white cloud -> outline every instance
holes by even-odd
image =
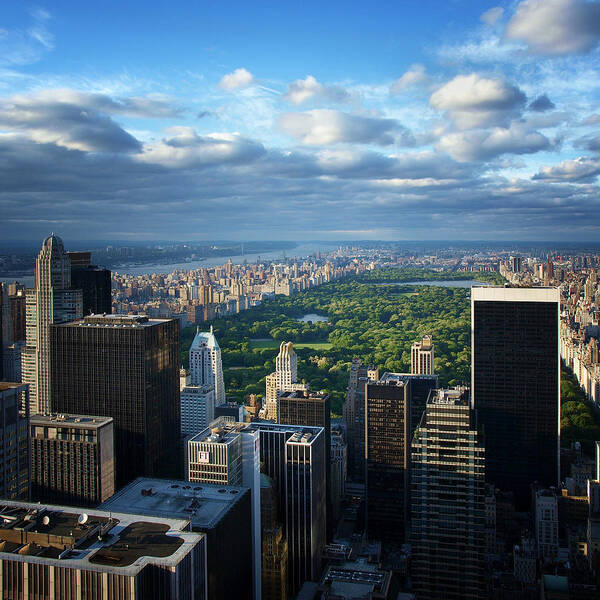
[[[573,160],[566,160],[554,166],[543,166],[537,174],[531,178],[535,180],[543,180],[553,182],[560,182],[569,181],[574,182],[578,181],[587,182],[596,178],[600,173],[600,159],[589,157],[579,157]]]
[[[287,91],[283,98],[294,105],[299,105],[310,100],[317,101],[334,102],[338,103],[347,102],[350,98],[350,94],[340,86],[322,84],[316,80],[315,76],[309,75],[304,79],[298,79],[288,85]]]
[[[219,83],[219,87],[229,91],[240,88],[246,87],[254,83],[254,78],[252,74],[244,68],[237,68],[233,72],[223,76]]]
[[[388,145],[398,142],[406,144],[411,143],[411,135],[396,120],[364,117],[328,109],[317,109],[299,113],[288,113],[281,116],[279,120],[279,126],[282,131],[300,140],[303,145],[325,145],[339,143],[369,143],[383,145]]]
[[[526,98],[524,93],[517,87],[509,84],[501,79],[491,79],[473,73],[469,75],[458,75],[431,95],[430,103],[435,109],[448,111],[457,126],[463,129],[488,125],[500,125],[516,114],[525,102]]]
[[[486,11],[480,16],[480,20],[486,24],[492,26],[496,24],[502,17],[504,13],[504,8],[497,6],[491,8]]]
[[[560,55],[589,52],[600,43],[600,3],[596,1],[591,2],[586,0],[523,0],[518,6],[516,11],[506,27],[505,35],[509,38],[525,42],[531,51],[537,54],[554,55]]]
[[[223,164],[245,164],[260,158],[266,151],[262,144],[244,137],[236,133],[213,133],[200,137],[193,128],[180,126],[170,128],[166,130],[168,137],[154,144],[150,144],[144,148],[143,153],[137,157],[141,162],[157,164],[170,168],[198,168],[210,165]]]
[[[507,128],[496,127],[488,130],[475,130],[463,132],[450,133],[442,137],[436,146],[438,150],[446,152],[455,159],[462,162],[473,161],[485,161],[506,153],[515,154],[528,154],[551,148],[551,141],[540,133],[529,129],[522,123],[514,122]]]
[[[391,87],[391,92],[396,93],[400,92],[406,88],[424,83],[429,80],[426,73],[426,69],[424,65],[416,63],[411,66]]]

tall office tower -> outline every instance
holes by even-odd
[[[277,399],[279,393],[289,391],[308,390],[308,385],[297,382],[297,356],[293,349],[293,342],[282,342],[280,346],[280,351],[276,359],[276,371],[267,376],[266,382],[265,406],[267,419],[277,420]]]
[[[98,417],[62,414],[50,415],[35,415],[30,418],[31,500],[78,506],[95,506],[111,497],[115,491],[115,468],[113,419],[109,417]]]
[[[325,472],[326,482],[327,509],[326,513],[328,538],[332,537],[334,528],[331,489],[331,475],[330,471],[331,459],[331,418],[330,395],[322,392],[311,392],[305,391],[284,392],[278,395],[277,418],[277,423],[322,427],[325,431],[325,459],[327,467]]]
[[[558,554],[559,547],[558,524],[559,526],[558,503],[555,491],[546,489],[537,489],[535,495],[535,529],[538,552],[538,557],[545,562],[553,562]]]
[[[2,598],[52,598],[63,600],[101,599],[106,600],[204,600],[207,581],[207,535],[189,531],[189,518],[147,517],[132,513],[130,508],[124,513],[95,509],[78,510],[47,504],[1,501],[2,514],[11,516],[0,523],[1,564],[3,576],[0,580],[0,594]]]
[[[379,382],[367,384],[365,398],[365,440],[367,524],[369,539],[400,542],[404,542],[405,526],[408,514],[408,489],[410,461],[410,399],[409,386],[403,381],[382,378]]]
[[[559,316],[560,298],[558,288],[533,288],[473,287],[471,294],[472,338],[472,403],[485,430],[487,454],[486,479],[500,489],[514,492],[517,508],[526,508],[531,504],[530,484],[536,481],[542,486],[554,486],[560,480],[559,461],[560,381],[559,338]]]
[[[443,598],[450,600],[485,599],[485,453],[482,434],[478,428],[476,414],[470,409],[466,388],[450,390],[441,390],[429,401],[412,444],[412,560],[411,573],[417,597],[424,600],[436,600]]]
[[[522,258],[519,256],[511,256],[509,260],[509,264],[511,272],[517,273],[521,272],[522,268]]]
[[[430,335],[424,335],[422,340],[414,343],[411,348],[411,374],[432,375],[434,374],[434,350],[433,337]]]
[[[16,289],[14,284],[8,285],[0,282],[0,380],[15,382],[21,382],[21,357],[25,342],[25,291],[21,289]],[[15,293],[10,294],[11,290]]]
[[[8,499],[25,500],[29,499],[30,485],[30,473],[28,427],[28,386],[17,383],[0,382],[0,497]],[[22,406],[25,410],[21,411]]]
[[[338,521],[341,516],[341,504],[345,494],[345,488],[347,476],[347,445],[345,441],[341,430],[333,430],[331,433],[331,452],[330,473],[332,506],[334,523]]]
[[[261,474],[261,507],[262,559],[262,600],[287,600],[287,578],[288,546],[279,517],[278,496],[274,482],[268,475]]]
[[[252,554],[254,578],[254,600],[261,600],[261,536],[260,459],[259,432],[244,423],[234,423],[223,418],[216,421],[207,428],[188,440],[186,451],[186,477],[190,482],[249,487],[251,491],[252,525]]]
[[[109,315],[91,315],[75,322],[51,326],[53,412],[113,416],[115,433],[115,457],[118,489],[139,475],[170,477],[181,472],[180,443],[179,358],[179,326],[176,320],[153,319],[143,316]]]
[[[187,385],[180,391],[181,417],[181,431],[182,435],[194,435],[209,425],[215,417],[214,410],[215,412],[214,387],[211,385]]]
[[[326,539],[326,530],[325,433],[323,428],[268,423],[264,422],[253,422],[248,425],[260,431],[260,454],[265,473],[274,480],[279,494],[279,505],[282,509],[285,532],[288,543],[288,595],[294,597],[305,580],[317,581],[321,568],[321,557]]]
[[[112,313],[111,281],[111,271],[91,264],[91,252],[69,252],[67,253],[71,261],[71,279],[72,287],[82,291],[82,305],[83,315],[95,314]]]
[[[348,470],[349,478],[355,483],[364,484],[365,474],[365,448],[364,444],[365,436],[365,387],[367,382],[379,380],[379,370],[372,366],[366,366],[362,364],[359,358],[354,358],[351,365],[349,377],[349,382],[343,407],[343,414],[347,430],[348,456]]]
[[[35,287],[26,292],[26,345],[22,355],[22,381],[30,385],[30,414],[48,412],[51,406],[50,337],[50,325],[68,322],[81,317],[82,313],[82,292],[71,288],[71,274],[70,261],[60,238],[53,234],[44,240],[42,248],[36,261],[35,272]]]
[[[192,386],[204,386],[209,385],[215,388],[215,401],[216,405],[223,404],[226,400],[225,390],[223,378],[221,355],[221,351],[211,325],[210,332],[200,332],[198,329],[189,351],[190,381]]]

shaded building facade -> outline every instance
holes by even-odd
[[[473,287],[471,292],[472,316],[472,402],[485,429],[487,454],[486,478],[497,487],[514,493],[517,507],[527,508],[531,501],[529,486],[536,480],[543,486],[557,485],[559,478],[560,372],[559,345],[559,316],[560,300],[558,288],[545,288]]]
[[[112,417],[114,421],[117,489],[138,476],[176,476],[181,472],[179,378],[178,321],[138,316],[112,315],[91,315],[75,322],[51,326],[52,354],[53,412],[73,414],[88,414]]]
[[[82,312],[83,316],[91,314],[112,314],[111,280],[111,271],[107,269],[91,264],[91,253],[87,251],[82,252],[67,252],[71,262],[71,283],[73,288],[80,289],[82,293]]]

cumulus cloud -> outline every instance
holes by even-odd
[[[589,157],[579,157],[573,160],[566,160],[554,166],[545,166],[541,168],[539,172],[531,178],[535,180],[543,180],[551,182],[562,182],[566,181],[575,182],[589,182],[596,179],[600,172],[600,159]]]
[[[464,129],[489,125],[499,125],[505,123],[519,111],[525,102],[527,96],[517,87],[512,85],[501,79],[495,79],[484,77],[474,73],[468,75],[459,75],[434,92],[430,98],[430,105],[439,110],[447,111],[458,127]]]
[[[412,65],[391,87],[391,93],[398,93],[409,87],[422,84],[428,81],[428,77],[426,73],[426,69],[424,65],[416,63]]]
[[[0,100],[0,126],[10,131],[22,131],[36,141],[42,143],[53,143],[66,148],[94,152],[138,152],[141,148],[140,142],[104,113],[100,112],[93,104],[83,104],[43,94],[35,97],[19,96]]]
[[[480,20],[486,24],[492,26],[496,24],[503,16],[505,10],[501,7],[497,6],[491,8],[486,11],[480,16]]]
[[[441,138],[436,147],[440,150],[446,152],[458,161],[485,161],[507,153],[514,154],[528,154],[551,148],[551,143],[549,139],[539,132],[528,129],[523,123],[514,122],[507,128],[496,127],[488,130],[487,129],[452,133],[446,135]]]
[[[600,134],[592,134],[590,135],[584,136],[578,139],[574,142],[574,146],[578,148],[583,148],[590,151],[596,152],[600,152]]]
[[[287,90],[283,98],[287,101],[295,105],[299,105],[306,102],[311,101],[342,103],[346,102],[350,100],[350,95],[342,86],[321,84],[312,75],[308,75],[305,79],[298,79],[288,85]]]
[[[170,168],[200,168],[206,166],[220,164],[234,164],[238,165],[250,163],[264,155],[266,151],[261,143],[243,137],[238,134],[220,133],[214,133],[200,137],[192,127],[170,127],[166,132],[169,136],[157,143],[148,145],[139,157],[142,162],[157,164]]]
[[[254,78],[252,74],[244,68],[236,68],[233,72],[223,76],[219,83],[219,87],[229,91],[250,86],[254,83]]]
[[[410,145],[415,142],[408,130],[397,121],[392,119],[373,118],[353,115],[339,111],[327,109],[317,109],[299,113],[288,113],[281,116],[279,120],[279,126],[282,131],[300,140],[303,145],[324,145],[340,143],[359,143],[385,145],[396,143]]]
[[[600,41],[600,3],[596,1],[580,0],[523,0],[518,6],[505,31],[506,37],[525,42],[532,53],[548,55],[563,55],[577,53],[587,53],[596,47]]]
[[[554,109],[555,105],[549,98],[546,94],[543,94],[530,103],[527,109],[537,112],[543,112]]]

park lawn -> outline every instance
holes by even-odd
[[[308,348],[316,350],[331,350],[332,344],[328,342],[300,342],[298,343],[294,343],[294,348],[300,349],[303,348]],[[274,340],[262,340],[250,340],[252,349],[278,349],[281,342]]]

